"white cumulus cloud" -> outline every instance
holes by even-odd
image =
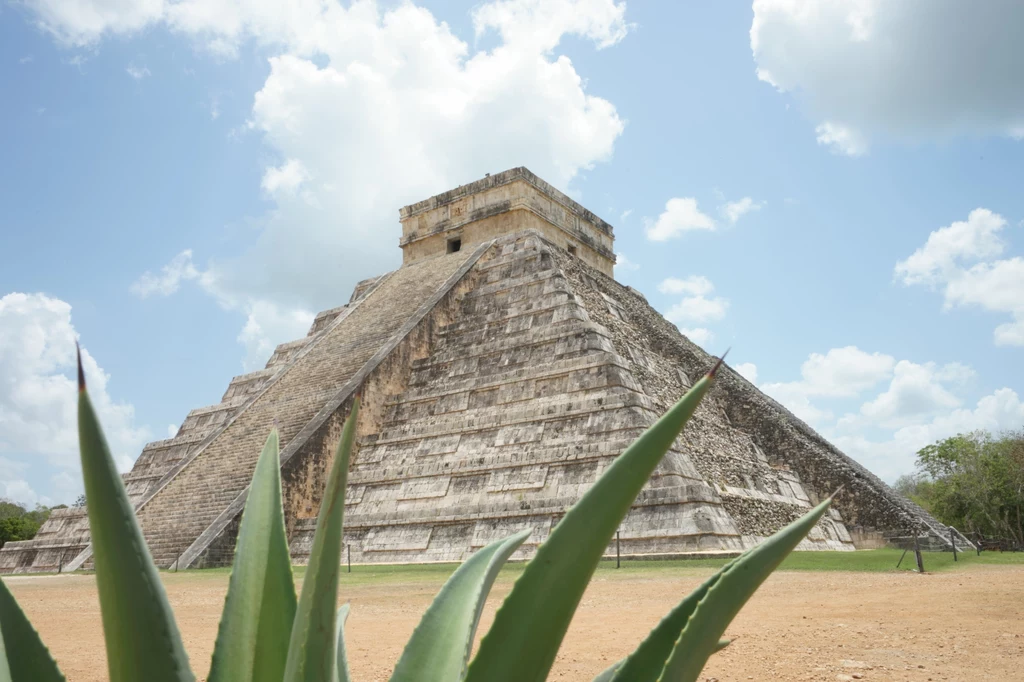
[[[895,266],[896,275],[906,284],[939,284],[956,276],[963,263],[976,261],[1000,255],[1005,250],[1005,242],[1001,234],[1007,223],[1003,217],[987,209],[979,208],[970,212],[966,221],[956,221],[931,233],[923,246],[917,249],[912,255]]]
[[[801,367],[801,380],[793,382],[768,384],[763,387],[768,393],[774,396],[776,392],[812,397],[849,397],[857,395],[891,376],[896,360],[887,354],[865,352],[854,346],[830,349],[826,354],[812,353]]]
[[[130,286],[130,291],[142,299],[153,295],[169,296],[179,289],[182,282],[201,279],[203,274],[195,267],[192,258],[192,253],[191,249],[186,249],[176,256],[156,274],[146,271]]]
[[[714,335],[712,331],[706,328],[697,327],[695,328],[680,327],[679,331],[693,342],[699,346],[704,347],[714,339]]]
[[[667,277],[658,286],[658,292],[670,295],[683,295],[682,299],[671,305],[664,315],[666,319],[675,324],[683,334],[699,345],[704,346],[714,338],[714,331],[702,325],[720,320],[726,315],[729,303],[727,298],[711,295],[714,291],[714,284],[707,278],[698,274],[684,278]]]
[[[694,296],[703,296],[711,293],[714,289],[712,282],[706,277],[697,275],[693,275],[683,279],[670,277],[662,281],[658,286],[658,291],[665,294],[684,294]]]
[[[815,127],[816,141],[820,144],[829,148],[835,153],[853,157],[865,155],[868,150],[868,143],[863,134],[845,125],[825,122]]]
[[[631,260],[623,253],[616,253],[616,262],[614,267],[616,272],[632,272],[638,270],[641,266]]]
[[[129,64],[126,68],[126,73],[132,78],[136,80],[140,80],[151,75],[151,73],[147,66],[139,67],[133,64]]]
[[[739,200],[728,202],[720,207],[722,214],[733,224],[737,223],[740,218],[751,212],[760,210],[763,206],[763,202],[758,202],[749,197],[744,197]]]
[[[237,340],[247,349],[243,361],[243,366],[247,372],[262,368],[266,363],[277,344],[284,340],[292,340],[305,337],[315,317],[315,313],[304,309],[283,308],[264,300],[255,300],[249,306],[246,322]]]
[[[49,501],[40,496],[26,480],[22,479],[12,479],[8,480],[0,480],[0,499],[9,500],[13,501],[22,505],[28,509],[33,509],[38,504],[45,504]]]
[[[229,57],[248,39],[270,49],[269,76],[256,94],[246,132],[260,136],[276,160],[265,169],[260,188],[274,203],[253,243],[208,265],[198,282],[224,305],[240,311],[248,318],[242,337],[249,349],[290,339],[273,337],[299,325],[278,323],[343,303],[355,282],[398,266],[399,207],[506,168],[523,165],[564,190],[580,172],[610,158],[625,125],[612,103],[588,91],[585,80],[558,47],[568,37],[583,38],[600,49],[614,45],[629,33],[624,3],[607,0],[506,0],[481,3],[471,13],[476,36],[497,36],[488,49],[474,49],[426,9],[407,2],[384,6],[365,0],[347,5],[317,0],[288,3],[185,0],[120,10],[95,0],[80,0],[89,11],[72,12],[60,3],[38,0],[31,2],[44,26],[67,43],[84,44],[158,23],[191,37],[207,48]],[[191,277],[185,269],[177,280],[161,273],[140,279],[137,291],[162,292]]]
[[[725,316],[728,305],[727,299],[720,297],[707,297],[698,295],[687,297],[670,307],[665,317],[669,320],[678,324],[688,322],[703,323],[721,320]]]
[[[873,424],[888,428],[896,428],[919,422],[924,419],[946,412],[961,405],[961,401],[946,384],[952,382],[959,383],[974,374],[970,369],[958,364],[937,369],[934,363],[918,364],[902,359],[895,365],[892,379],[888,388],[873,399],[863,404],[860,409],[861,416]]]
[[[817,140],[840,153],[855,155],[866,153],[870,142],[883,136],[915,140],[961,134],[992,134],[1018,137],[1024,126],[1024,89],[1019,87],[1019,74],[1024,71],[1024,43],[1020,39],[1020,26],[1024,25],[1024,4],[1017,2],[966,2],[956,0],[754,0],[750,42],[759,78],[783,92],[794,93],[817,123]]]
[[[733,369],[751,383],[756,384],[758,376],[758,370],[755,364],[747,362],[748,363],[741,363],[733,366]]]
[[[826,354],[812,353],[801,367],[801,380],[763,384],[760,388],[805,421],[814,426],[821,426],[834,418],[833,410],[816,403],[816,399],[854,397],[891,376],[896,361],[893,357],[879,353],[868,353],[854,346],[830,349]]]
[[[711,217],[699,210],[697,200],[693,198],[670,198],[663,211],[655,221],[646,220],[646,235],[651,241],[662,242],[675,238],[689,231],[698,230],[716,230],[716,223]]]
[[[41,294],[10,293],[0,299],[0,445],[0,452],[8,458],[40,456],[57,468],[78,471],[77,392],[75,345],[77,334],[71,321],[71,306],[64,301]],[[148,429],[137,425],[132,405],[116,401],[109,393],[110,377],[98,364],[86,348],[82,348],[82,359],[90,395],[120,470],[127,470],[149,437]]]
[[[268,167],[265,171],[261,183],[262,189],[272,196],[294,195],[303,183],[310,179],[308,172],[299,159],[290,159],[279,167]]]
[[[626,3],[610,0],[588,0],[581,2],[574,0],[500,0],[479,5],[473,15],[477,37],[491,28],[499,32],[505,44],[523,46],[536,51],[550,51],[558,45],[565,33],[580,35],[594,41],[599,49],[609,47],[623,40],[631,26],[625,20]]]
[[[976,401],[975,406],[969,408],[966,394],[974,383],[975,373],[971,367],[957,362],[943,364],[896,359],[889,354],[864,352],[853,345],[813,354],[801,366],[801,380],[760,385],[762,389],[820,432],[832,443],[889,482],[914,469],[916,452],[933,441],[967,431],[985,429],[995,432],[1019,427],[1024,421],[1024,407],[1015,391],[1003,387]]]
[[[851,430],[849,424],[841,424],[838,430],[828,434],[831,441],[838,447],[861,462],[884,479],[893,482],[899,475],[913,471],[917,451],[934,442],[957,434],[980,430],[987,430],[994,433],[1006,430],[1019,429],[1024,420],[1024,404],[1016,392],[1004,386],[977,401],[973,407],[961,407],[943,412],[930,419],[898,428],[882,437],[870,436],[865,429]]]
[[[1002,234],[1007,225],[1006,219],[987,209],[979,208],[971,211],[966,221],[958,221],[932,232],[923,246],[895,266],[895,277],[906,285],[923,285],[942,290],[945,309],[973,306],[992,312],[1010,314],[1012,321],[998,325],[994,332],[994,342],[998,345],[1024,346],[1024,258],[1017,256],[1001,259],[1008,245]]]

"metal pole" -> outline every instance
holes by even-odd
[[[62,573],[63,555],[63,551],[59,556],[59,560],[58,573]]]
[[[896,568],[899,569],[900,566],[908,550],[906,548],[897,564]]]
[[[173,567],[175,573],[178,569],[178,565],[179,557],[176,556]]]
[[[955,543],[955,538],[954,529],[951,525],[949,529],[950,533],[950,538],[952,547],[954,562],[958,562],[957,555],[957,551]]]
[[[923,559],[921,553],[919,546],[918,539],[917,531],[915,530],[913,535],[914,543],[914,547],[918,569],[919,573],[924,573]]]
[[[621,563],[620,558],[621,557],[620,552],[620,533],[617,529],[616,534],[616,569],[620,568]]]
[[[347,554],[348,572],[351,573],[351,548],[350,544],[346,544]]]

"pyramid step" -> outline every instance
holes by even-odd
[[[172,560],[191,545],[248,486],[266,436],[275,425],[280,433],[283,448],[340,388],[352,377],[433,293],[461,266],[469,254],[455,255],[400,269],[379,283],[366,297],[346,309],[346,317],[314,337],[277,347],[275,359],[287,354],[295,360],[272,378],[260,400],[247,404],[232,422],[190,460],[156,495],[140,508],[138,515],[146,538],[161,561]]]

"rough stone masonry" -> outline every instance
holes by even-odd
[[[355,562],[457,561],[498,538],[528,527],[534,531],[516,556],[527,558],[616,456],[706,372],[714,360],[649,306],[642,294],[613,280],[613,227],[528,171],[516,167],[401,209],[403,264],[398,270],[357,284],[348,304],[319,313],[306,337],[279,346],[263,370],[233,378],[220,403],[191,411],[174,437],[148,444],[124,480],[152,555],[160,567],[229,565],[248,486],[264,439],[275,424],[281,435],[285,511],[293,560],[307,559],[324,484],[343,422],[357,393],[364,397],[347,493],[344,539]],[[784,526],[841,485],[846,487],[831,511],[802,543],[801,549],[850,550],[918,539],[938,549],[950,543],[949,531],[734,372],[727,369],[636,501],[620,528],[621,550],[626,556],[653,557],[743,550]],[[34,540],[8,543],[0,552],[0,573],[69,570],[91,565],[86,509],[56,510]]]

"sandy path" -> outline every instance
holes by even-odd
[[[1024,679],[1024,567],[975,566],[967,570],[920,576],[912,573],[781,572],[771,577],[726,633],[738,640],[714,658],[704,672],[705,679],[730,680],[1007,680]],[[665,612],[709,573],[695,570],[663,571],[601,569],[588,590],[552,674],[552,680],[587,680],[629,652]],[[7,582],[72,681],[106,680],[104,646],[94,582],[89,576],[17,578]],[[354,677],[361,682],[384,680],[412,630],[443,579],[393,579],[345,587],[343,575],[342,596],[353,603],[346,636]],[[165,574],[165,580],[194,668],[201,677],[206,672],[227,582],[226,574]],[[512,586],[508,578],[498,583],[484,615],[484,628],[493,620],[494,608]]]

